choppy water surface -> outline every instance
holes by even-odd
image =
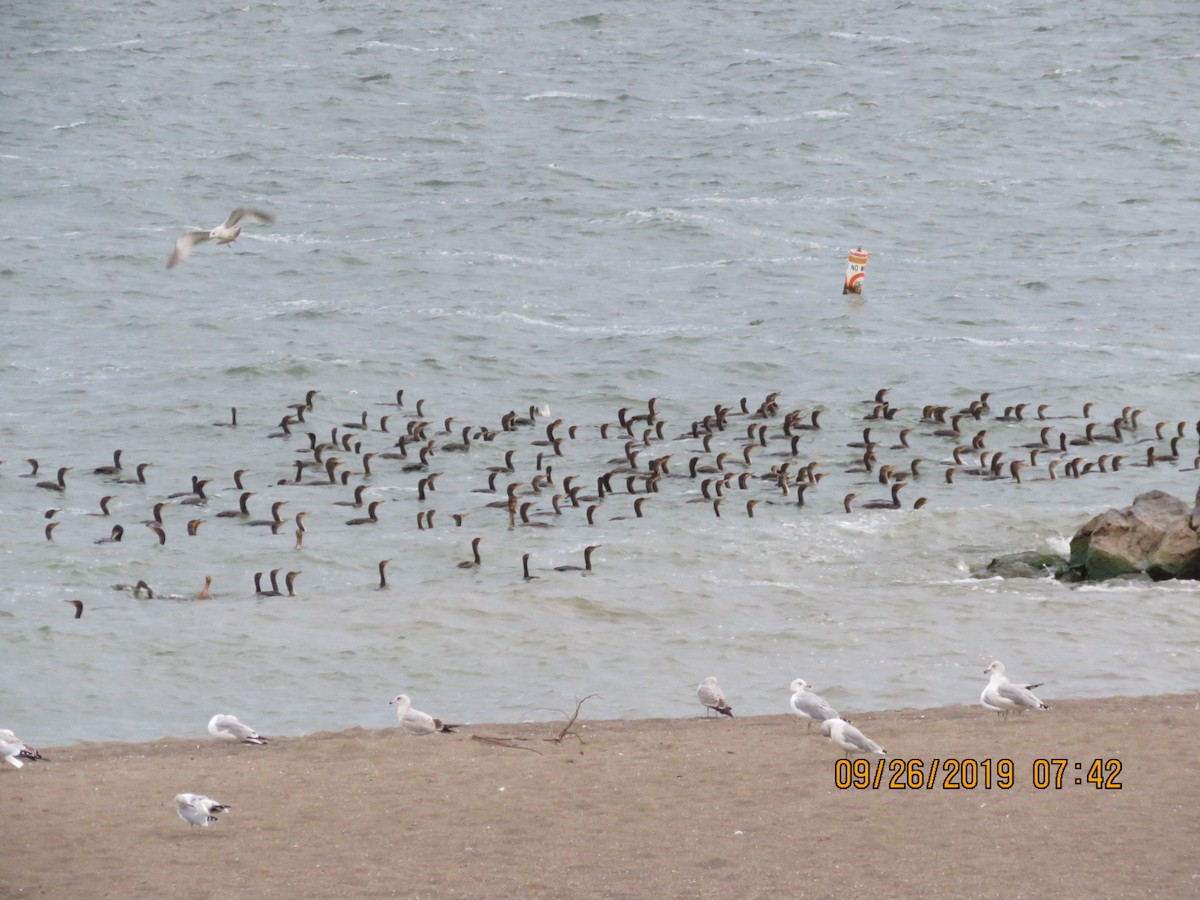
[[[1198,690],[1196,589],[1190,584],[1085,587],[972,579],[969,570],[1000,553],[1062,544],[1089,516],[1154,488],[1194,497],[1199,350],[1193,325],[1197,237],[1195,8],[1180,2],[1140,11],[1112,2],[1014,7],[794,4],[487,5],[306,3],[188,11],[140,1],[62,16],[31,4],[5,12],[0,249],[0,554],[0,665],[8,690],[3,723],[38,743],[199,733],[213,712],[233,712],[270,734],[389,724],[396,692],[452,720],[547,718],[593,691],[592,716],[695,715],[694,684],[716,673],[739,713],[780,712],[789,680],[801,674],[841,709],[974,702],[992,657],[1059,697]],[[1048,452],[1022,478],[943,477],[953,449],[985,430],[984,448],[1022,459],[1044,426],[1080,438],[1084,402],[1103,435],[1126,406],[1143,410],[1121,442],[1072,447],[1065,459],[1125,455],[1120,472],[1048,480]],[[668,454],[668,475],[637,517],[622,474],[587,526],[584,503],[512,528],[494,502],[512,480],[542,514],[571,474],[586,495],[625,455],[618,410],[644,415],[653,396],[665,438],[640,447],[637,475]],[[501,433],[463,453],[434,451],[435,490],[418,500],[419,473],[382,457],[415,418],[417,400],[439,447],[486,427]],[[163,270],[173,240],[189,226],[212,227],[240,203],[273,210],[277,224],[249,226],[233,247],[202,246],[178,269]],[[844,495],[886,499],[875,475],[849,472],[869,425],[880,465],[925,460],[897,510],[842,509]],[[283,485],[308,447],[366,412],[369,428],[337,451],[348,485]],[[215,515],[238,506],[233,471],[243,468],[254,518],[307,512],[305,540]],[[961,409],[987,390],[991,410],[952,439],[919,422],[925,404]],[[826,474],[800,507],[758,476],[789,460]],[[687,465],[713,466],[722,451],[748,486],[731,485],[717,515]],[[166,501],[164,545],[141,522],[196,475],[209,481],[205,506]],[[780,431],[784,412],[820,408],[822,429],[802,434],[794,459]],[[163,595],[192,596],[213,576],[212,601],[136,600],[110,586],[144,579]],[[870,250],[863,298],[840,295],[847,249]],[[297,598],[255,597],[252,574],[297,571]],[[120,448],[125,468],[151,461],[144,486],[91,474]],[[365,482],[380,523],[348,527],[354,485]],[[706,449],[690,428],[720,404],[735,412]],[[321,392],[291,438],[269,437],[311,388]],[[559,448],[536,444],[553,418],[579,427]],[[503,415],[548,406],[535,425],[500,432]],[[597,543],[593,575],[554,571]],[[780,413],[761,421],[736,413],[744,396],[752,413],[774,391]],[[1179,459],[1144,466],[1147,446],[1165,454],[1180,422]],[[476,493],[513,448],[515,471],[497,476],[498,496]],[[864,421],[883,386],[897,417]],[[755,423],[767,425],[766,442],[740,467]],[[35,486],[69,465],[63,494]],[[95,544],[117,522],[127,529],[120,544]],[[998,420],[1016,403],[1029,403],[1023,422]],[[480,569],[459,569],[482,536]],[[83,599],[85,617],[74,621],[64,598]],[[378,591],[378,561],[388,558],[388,590]]]

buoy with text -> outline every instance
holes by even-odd
[[[868,256],[867,252],[860,247],[849,251],[848,260],[843,289],[843,294],[861,294],[863,290],[863,283],[865,276],[865,268]]]

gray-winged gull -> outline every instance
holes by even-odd
[[[258,744],[267,744],[267,739],[262,737],[253,729],[243,724],[234,716],[226,714],[217,714],[208,722],[208,732],[214,737],[222,740]]]
[[[844,750],[846,756],[859,755],[871,755],[886,756],[886,750],[869,738],[859,729],[839,717],[822,721],[821,728],[821,733],[827,737],[835,744]]]
[[[0,729],[0,757],[14,767],[19,768],[24,767],[23,759],[38,760],[42,759],[41,754],[36,750],[28,746],[9,729]]]
[[[402,694],[390,701],[390,705],[396,705],[399,725],[404,733],[410,735],[423,735],[435,732],[451,733],[457,726],[445,724],[442,720],[426,713],[412,708],[412,702],[408,695]]]
[[[206,796],[193,793],[179,793],[174,799],[178,814],[191,825],[205,827],[218,819],[211,813],[223,813],[231,810],[230,806],[224,805]]]
[[[828,719],[840,718],[839,713],[830,706],[823,698],[809,690],[810,686],[803,678],[797,678],[791,683],[790,688],[793,692],[789,704],[793,712],[801,718],[807,720],[809,731],[813,721],[822,722]]]
[[[979,700],[984,707],[995,711],[1005,718],[1010,711],[1022,712],[1026,709],[1050,709],[1032,693],[1032,689],[1041,686],[1040,684],[1013,684],[1005,675],[1005,665],[999,661],[993,661],[983,672],[991,677]]]
[[[178,239],[166,265],[166,269],[170,269],[187,258],[197,244],[212,240],[221,245],[226,245],[235,241],[241,233],[240,222],[250,222],[268,224],[275,222],[275,217],[267,212],[246,207],[240,207],[233,210],[224,222],[208,231],[198,229],[189,231]]]

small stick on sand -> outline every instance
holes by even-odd
[[[561,744],[564,739],[569,735],[575,737],[583,744],[582,738],[575,732],[572,729],[578,718],[582,705],[587,700],[599,696],[596,694],[590,694],[578,700],[574,712],[569,717],[565,725],[555,737],[544,738],[544,740],[557,744]]]
[[[522,739],[518,738],[501,738],[478,735],[472,735],[471,740],[494,746],[516,749],[528,750],[539,755],[543,755],[540,751],[532,747],[526,747],[512,742]]]

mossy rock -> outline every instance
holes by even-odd
[[[1026,551],[1000,556],[992,559],[978,576],[982,577],[1025,578],[1044,578],[1049,575],[1059,579],[1070,578],[1070,566],[1069,561],[1055,554],[1042,551]]]
[[[1091,537],[1077,537],[1071,543],[1070,567],[1087,580],[1105,580],[1125,576],[1142,574],[1142,569],[1125,556],[1111,554],[1092,546]]]
[[[1077,531],[1070,544],[1070,564],[1084,579],[1096,581],[1138,575],[1157,581],[1180,578],[1195,579],[1200,572],[1200,535],[1193,526],[1193,509],[1177,498],[1162,491],[1152,491],[1137,496],[1132,505],[1123,509],[1111,509],[1095,517]]]

